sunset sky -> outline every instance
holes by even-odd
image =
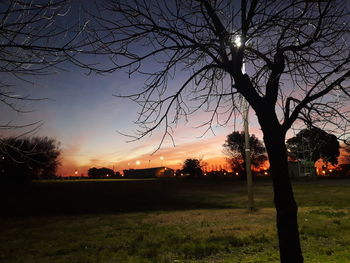
[[[242,129],[242,120],[238,118],[234,127],[234,120],[225,127],[217,126],[212,127],[215,134],[209,132],[202,136],[205,128],[195,128],[209,118],[203,111],[191,117],[188,122],[181,121],[173,133],[175,148],[168,137],[157,152],[163,133],[161,127],[150,136],[134,142],[127,143],[129,138],[121,134],[135,135],[138,126],[133,123],[137,118],[138,106],[127,99],[118,98],[112,95],[129,94],[141,90],[145,79],[138,75],[128,76],[127,72],[117,72],[103,76],[92,73],[88,75],[84,70],[69,64],[59,65],[63,70],[58,70],[53,74],[41,78],[33,76],[26,79],[31,82],[26,82],[10,77],[7,73],[3,80],[15,85],[11,89],[20,96],[27,96],[33,98],[46,98],[39,101],[19,101],[16,106],[22,110],[31,111],[27,113],[18,113],[12,110],[4,104],[0,104],[0,123],[11,123],[11,125],[21,125],[42,121],[42,125],[30,135],[47,136],[52,137],[61,143],[62,155],[61,165],[57,175],[74,175],[75,170],[80,174],[86,174],[88,169],[92,167],[106,167],[121,171],[128,168],[144,168],[164,165],[173,168],[180,168],[185,158],[198,158],[208,163],[210,168],[216,165],[227,166],[222,146],[227,135],[233,131]],[[250,134],[254,134],[261,140],[262,135],[254,113],[250,110]],[[187,72],[182,72],[169,82],[170,89],[183,81]],[[23,133],[33,127],[28,127],[25,129],[2,131],[4,136]],[[155,61],[146,65],[149,71],[155,70],[160,65]],[[75,18],[73,6],[70,16],[64,17],[62,21],[70,21]],[[89,56],[89,60],[94,63],[104,63],[105,61]],[[291,130],[286,137],[294,135]],[[136,166],[136,161],[141,161],[140,165]],[[246,69],[249,75],[249,64]]]
[[[67,63],[62,65],[52,74],[44,77],[32,76],[26,76],[27,82],[18,79],[6,73],[2,73],[2,81],[12,85],[11,90],[15,95],[45,100],[37,101],[16,101],[14,106],[29,113],[17,113],[4,104],[0,102],[0,124],[23,125],[41,121],[41,126],[29,135],[48,136],[57,139],[61,144],[62,154],[61,165],[57,175],[74,175],[75,170],[80,174],[86,174],[88,169],[92,167],[109,167],[119,171],[128,168],[143,168],[163,165],[173,168],[180,168],[185,158],[200,158],[214,168],[216,164],[227,168],[222,146],[228,134],[234,130],[234,121],[225,127],[213,127],[214,134],[210,132],[202,136],[206,128],[195,128],[207,120],[208,116],[202,112],[191,117],[187,123],[181,121],[173,134],[175,148],[168,137],[157,152],[163,133],[161,128],[157,130],[150,136],[137,141],[128,143],[129,138],[121,134],[135,135],[138,126],[133,123],[137,118],[138,106],[127,99],[116,98],[112,95],[129,94],[141,90],[145,80],[142,76],[136,74],[130,77],[126,72],[117,72],[103,76],[95,74],[87,75],[87,71]],[[62,24],[75,22],[78,16],[79,5],[73,5],[70,12],[64,17],[59,17],[57,22]],[[30,130],[35,126],[31,126],[24,129],[10,130],[2,130],[2,136],[19,135]],[[251,111],[251,119],[250,132],[261,138],[260,129]],[[183,71],[170,81],[169,85],[178,86],[188,73]],[[107,64],[106,60],[88,55],[87,60],[93,63]],[[159,68],[159,64],[155,62],[146,62],[148,70]],[[238,119],[236,123],[236,129],[241,130],[242,120]],[[141,161],[140,165],[136,166],[136,161]],[[161,155],[164,159],[160,160]]]
[[[32,135],[47,136],[55,138],[61,143],[62,155],[62,164],[58,172],[59,175],[73,175],[76,169],[79,174],[86,173],[88,168],[95,166],[100,167],[104,166],[118,170],[140,167],[157,166],[162,165],[178,169],[186,158],[199,158],[211,165],[225,165],[225,156],[222,151],[226,136],[234,129],[233,123],[225,127],[214,127],[215,134],[209,133],[201,137],[205,129],[197,128],[207,116],[203,113],[193,117],[192,121],[179,126],[174,132],[175,148],[169,139],[165,141],[160,150],[153,152],[158,148],[162,134],[161,128],[151,136],[135,142],[128,143],[129,138],[119,133],[134,134],[138,127],[132,122],[136,120],[138,109],[134,103],[126,99],[117,98],[112,94],[123,94],[134,91],[142,87],[143,81],[138,78],[130,78],[122,72],[104,76],[92,75],[86,75],[84,71],[70,66],[68,72],[61,72],[42,78],[35,78],[31,80],[36,84],[25,83],[14,80],[17,84],[15,88],[16,93],[34,98],[48,98],[42,101],[22,102],[17,104],[21,109],[33,111],[25,114],[16,113],[1,104],[1,123],[12,121],[12,124],[22,124],[43,121],[42,126]],[[260,130],[253,113],[251,111],[251,121],[250,132],[261,138]],[[29,129],[16,130],[17,134]],[[238,119],[238,129],[243,122]],[[142,163],[138,166],[134,163],[138,160]],[[8,136],[15,131],[8,131]],[[159,160],[162,155],[164,160]]]

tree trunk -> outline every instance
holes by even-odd
[[[281,263],[303,263],[303,258],[300,245],[299,233],[297,219],[297,205],[295,201],[293,192],[289,176],[288,169],[287,151],[285,143],[285,134],[282,130],[278,122],[271,122],[271,118],[268,125],[262,125],[265,144],[269,158],[271,175],[273,180],[274,200],[277,213],[277,227],[279,243]]]

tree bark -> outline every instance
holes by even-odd
[[[280,252],[280,259],[281,263],[303,263],[303,258],[300,243],[297,219],[297,205],[295,201],[291,183],[289,176],[288,169],[287,151],[285,143],[285,132],[283,132],[281,126],[278,121],[274,116],[264,115],[269,116],[268,120],[263,120],[259,119],[264,135],[264,140],[270,163],[270,170],[273,182],[274,198],[274,202],[277,214],[277,228]]]

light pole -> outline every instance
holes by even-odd
[[[245,143],[245,158],[246,168],[247,182],[248,202],[248,208],[251,212],[254,208],[254,203],[253,188],[253,184],[251,166],[251,154],[249,142],[249,128],[248,124],[249,106],[248,102],[244,99],[243,103],[244,111],[244,123]]]
[[[249,104],[247,100],[243,97],[243,115],[244,123],[245,145],[245,158],[246,168],[247,184],[248,204],[248,208],[251,212],[254,208],[254,207],[253,184],[251,166],[251,154],[249,142]],[[235,39],[235,43],[238,49],[242,44],[241,39],[238,35]],[[245,74],[245,65],[243,60],[242,67],[242,73]]]

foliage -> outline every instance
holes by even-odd
[[[350,177],[350,163],[342,163],[341,165],[340,163],[336,169],[337,175],[345,177]]]
[[[231,161],[232,169],[237,169],[241,171],[245,171],[245,132],[243,131],[241,132],[235,131],[227,136],[224,146],[226,154],[231,157]],[[262,141],[260,141],[254,134],[249,136],[249,141],[251,156],[251,164],[257,168],[261,165],[267,160],[266,151]]]
[[[104,178],[114,178],[119,176],[121,174],[118,172],[116,173],[111,169],[103,167],[104,168],[97,168],[93,167],[88,170],[88,174],[89,178],[95,178],[93,179]]]
[[[313,128],[301,130],[296,136],[287,140],[287,146],[293,156],[294,155],[297,159],[313,160],[311,161],[315,162],[321,158],[325,163],[329,162],[333,165],[336,165],[338,162],[338,157],[340,153],[339,148],[340,146],[336,136],[318,128],[313,127]]]
[[[339,159],[340,163],[349,164],[350,164],[350,145],[346,144],[342,144],[344,145],[341,145],[341,153]]]
[[[54,139],[46,137],[27,137],[21,138],[11,137],[2,139],[2,143],[0,149],[1,161],[0,159],[1,167],[1,177],[7,182],[21,185],[34,179],[53,178],[56,176],[56,171],[59,165],[59,158],[60,154],[59,143]]]
[[[192,177],[199,177],[203,176],[203,173],[201,164],[201,160],[197,159],[193,159],[189,158],[184,161],[183,167],[182,169],[183,173],[187,174]]]

